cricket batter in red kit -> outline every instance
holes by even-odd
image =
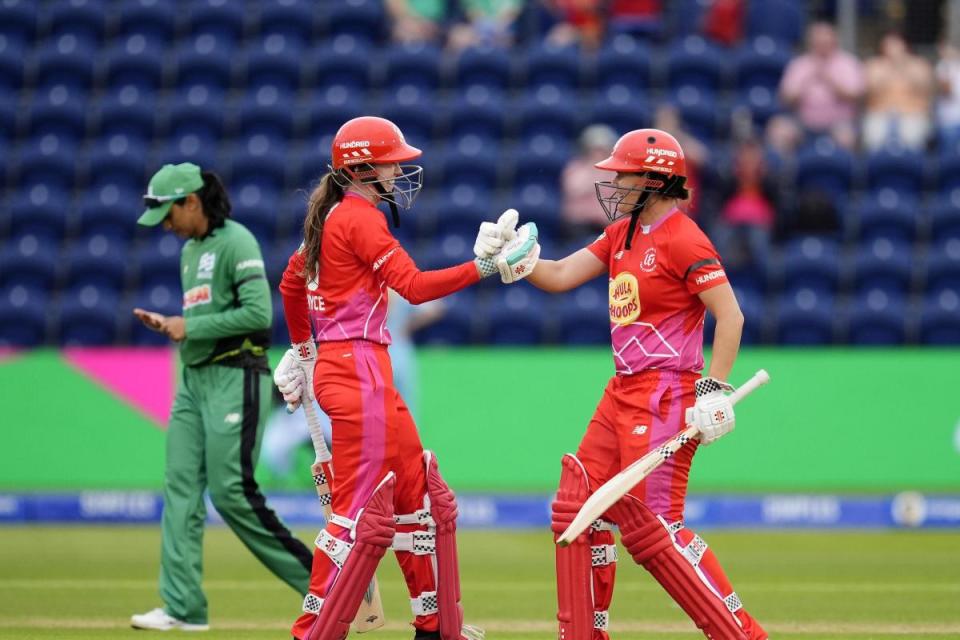
[[[562,534],[589,494],[618,472],[679,433],[688,423],[700,426],[701,438],[688,443],[616,504],[574,543],[556,551],[560,636],[561,640],[607,640],[608,610],[612,597],[617,557],[610,523],[618,525],[622,542],[633,558],[650,572],[707,637],[717,640],[766,639],[767,634],[745,609],[706,542],[683,525],[683,512],[691,463],[699,445],[711,443],[734,428],[734,412],[725,392],[733,389],[725,382],[738,353],[743,317],[716,250],[700,228],[677,207],[689,197],[683,151],[674,137],[658,129],[641,129],[622,136],[609,157],[595,166],[614,173],[612,181],[595,183],[599,202],[613,222],[593,244],[559,261],[539,260],[528,280],[537,287],[552,292],[566,291],[605,273],[609,276],[609,313],[615,370],[576,453],[564,456],[557,498],[553,505],[553,532]],[[704,313],[708,311],[716,317],[716,330],[708,376],[702,378]]]
[[[435,457],[423,448],[410,412],[395,388],[388,349],[392,337],[385,327],[389,287],[414,304],[450,295],[498,271],[494,259],[481,258],[442,270],[421,272],[390,231],[377,203],[389,204],[394,223],[398,223],[397,207],[409,207],[420,188],[422,168],[405,164],[422,153],[408,144],[395,124],[381,118],[361,117],[345,123],[333,138],[331,167],[309,198],[303,246],[290,257],[280,288],[293,348],[279,365],[275,377],[288,403],[311,400],[312,392],[332,423],[332,517],[316,540],[309,593],[292,633],[299,640],[339,640],[345,636],[378,563],[388,547],[394,550],[410,594],[416,640],[477,640],[483,631],[463,624],[455,539],[457,509],[454,495],[440,475]],[[517,213],[511,210],[497,223],[482,224],[475,252],[493,256],[513,232]],[[535,241],[523,250],[533,252]]]

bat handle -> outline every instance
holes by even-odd
[[[748,380],[730,395],[731,404],[736,404],[741,400],[763,385],[770,381],[770,376],[764,369],[760,369]]]
[[[333,458],[326,444],[324,437],[322,428],[317,410],[313,403],[312,397],[306,397],[307,394],[300,400],[306,416],[308,428],[316,456],[316,462],[328,462]]]

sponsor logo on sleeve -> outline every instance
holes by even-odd
[[[379,258],[373,263],[372,268],[374,272],[378,271],[381,266],[397,251],[399,247],[395,247]]]
[[[212,302],[212,288],[210,284],[204,284],[192,288],[183,293],[183,309],[186,310],[199,305],[208,304]]]
[[[260,259],[247,259],[249,260],[244,260],[237,263],[235,269],[238,271],[246,269],[250,269],[254,268],[263,269],[264,267],[264,261]]]
[[[637,278],[632,273],[622,272],[609,282],[609,314],[611,322],[621,326],[630,324],[636,320],[640,314],[639,291]]]
[[[726,277],[725,271],[721,269],[709,273],[698,276],[695,280],[697,285],[701,285],[720,278]]]
[[[199,258],[196,277],[199,279],[212,279],[216,260],[216,254],[212,252],[205,252]]]

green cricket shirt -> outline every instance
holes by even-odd
[[[187,240],[182,250],[180,262],[186,337],[180,346],[181,362],[188,366],[211,364],[268,369],[266,356],[272,319],[272,302],[263,259],[258,243],[250,231],[235,221],[227,219],[224,225],[203,238]]]

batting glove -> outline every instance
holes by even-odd
[[[732,403],[726,394],[733,391],[734,387],[727,383],[711,377],[704,377],[697,380],[695,384],[696,401],[694,406],[686,409],[686,424],[698,427],[700,433],[699,438],[702,445],[709,445],[735,428],[735,416]]]

